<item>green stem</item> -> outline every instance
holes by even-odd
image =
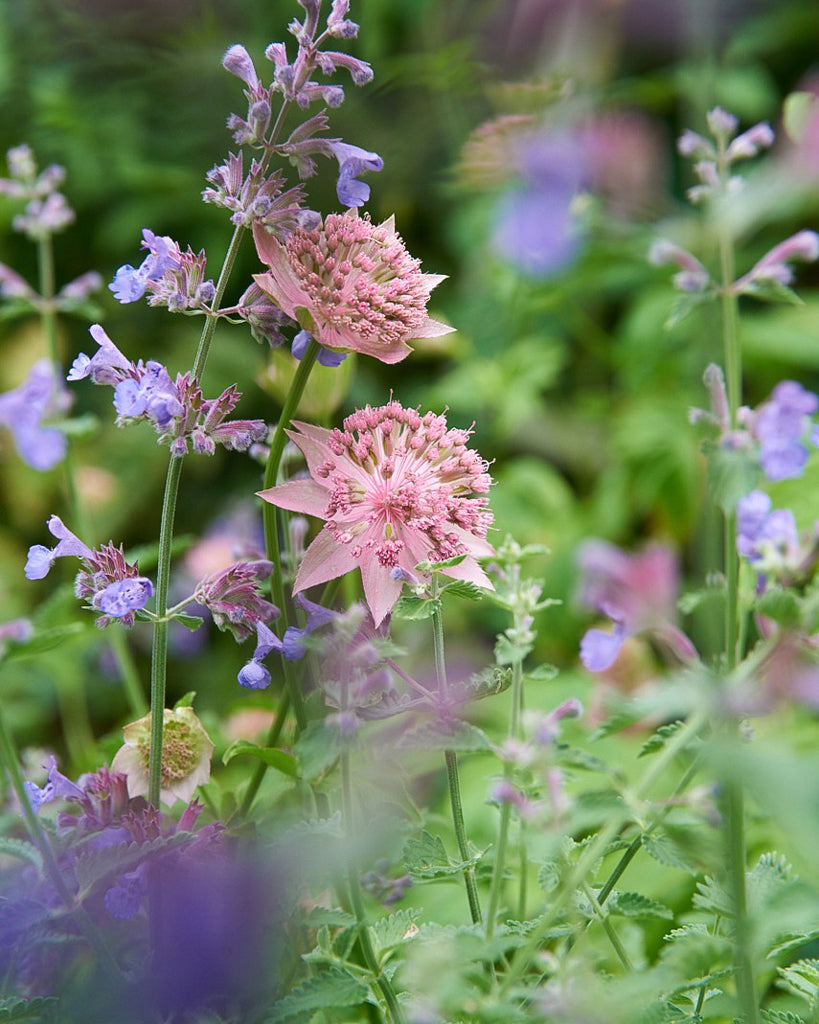
[[[286,688],[281,692],[272,723],[266,739],[266,747],[271,748],[276,746],[280,737],[285,721],[289,707],[290,697],[290,690]],[[256,767],[245,791],[242,802],[235,815],[241,819],[246,818],[265,775],[267,766],[261,760]]]
[[[69,890],[58,864],[47,835],[31,806],[9,731],[0,708],[0,761],[6,772],[21,808],[29,836],[41,855],[44,869],[59,898],[74,919],[97,959],[111,976],[122,981],[122,975],[107,944],[99,933],[82,905],[76,901],[75,895]]]
[[[474,865],[467,864],[471,856],[464,819],[460,787],[457,755],[454,750],[448,749],[444,753],[453,822],[460,856],[464,865],[464,877],[472,923],[477,924],[482,921],[482,916],[475,875]],[[431,593],[435,610],[432,617],[434,652],[438,690],[442,696],[446,694],[448,684],[446,672],[442,615],[438,595],[438,587],[437,574],[433,571]]]
[[[565,904],[594,867],[623,825],[624,815],[618,814],[612,816],[604,827],[586,847],[572,870],[562,882],[549,909],[542,917],[524,945],[514,953],[509,969],[503,979],[502,990],[506,991],[517,981],[528,965]],[[664,747],[634,790],[633,799],[638,800],[644,797],[680,751],[700,732],[708,717],[708,712],[703,709],[694,714]]]
[[[492,938],[503,885],[508,834],[511,815],[511,803],[507,800],[502,803],[495,850],[495,856],[486,921],[486,933],[487,941]],[[511,703],[507,736],[511,739],[517,738],[519,729],[523,672],[521,659],[516,659],[512,666]],[[510,783],[513,773],[513,765],[507,761],[504,766],[504,780]]]
[[[312,338],[309,346],[301,360],[286,398],[271,444],[264,475],[264,488],[268,489],[276,484],[287,437],[286,433],[297,410],[313,367],[320,351],[320,345]],[[267,557],[274,565],[271,583],[273,601],[280,610],[279,631],[281,636],[288,625],[287,599],[284,590],[279,533],[279,511],[275,505],[265,501],[263,511],[263,521]],[[286,684],[293,705],[298,731],[303,730],[307,723],[306,712],[299,682],[291,662],[284,658],[283,663]]]
[[[404,1024],[404,1018],[395,993],[389,980],[381,971],[372,943],[362,896],[359,874],[355,853],[355,837],[360,834],[355,825],[353,811],[352,786],[349,751],[345,742],[340,755],[340,764],[342,783],[342,808],[345,831],[351,843],[351,848],[347,855],[346,871],[352,907],[358,926],[358,941],[364,961],[383,996],[388,1008],[390,1017],[394,1024]]]
[[[127,699],[132,713],[136,719],[142,718],[149,710],[142,688],[140,679],[127,639],[124,629],[117,623],[108,628],[108,637],[113,654],[117,663]]]
[[[758,1024],[758,1007],[753,961],[750,952],[746,883],[746,841],[744,815],[744,797],[741,782],[735,778],[725,780],[724,792],[726,855],[726,867],[734,914],[734,971],[741,1012],[746,1024]],[[733,241],[724,217],[719,220],[718,242],[720,258],[722,322],[727,395],[732,429],[736,424],[738,411],[742,402],[742,357],[739,330],[738,300],[733,288],[735,269]],[[741,657],[739,646],[741,612],[739,598],[739,560],[736,548],[737,523],[736,513],[733,509],[725,518],[724,563],[726,586],[725,668],[727,676],[736,668]],[[723,140],[719,140],[718,169],[725,190],[730,173]],[[736,723],[728,723],[728,730],[736,734]]]
[[[158,552],[156,598],[156,620],[153,627],[150,704],[151,710],[151,733],[150,737],[148,802],[155,807],[159,807],[166,687],[169,622],[165,619],[170,576],[173,529],[183,458],[171,454],[168,470],[162,509]]]
[[[590,903],[596,917],[602,926],[623,967],[627,970],[631,971],[633,967],[615,929],[602,905],[588,884],[584,882],[582,886],[583,891]]]

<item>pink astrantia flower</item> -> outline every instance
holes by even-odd
[[[411,256],[395,231],[393,217],[378,225],[352,211],[329,215],[315,230],[296,229],[284,244],[260,227],[254,225],[254,236],[259,257],[269,268],[269,272],[255,276],[255,281],[274,301],[321,345],[335,350],[358,352],[391,364],[404,359],[412,349],[407,343],[412,339],[441,336],[453,329],[427,316],[427,305],[431,291],[444,277],[420,272],[420,262]]]
[[[344,420],[343,429],[328,430],[295,421],[289,435],[304,453],[312,479],[292,481],[260,492],[262,499],[283,508],[326,519],[326,525],[306,551],[295,580],[294,593],[325,582],[360,566],[366,599],[377,627],[397,601],[402,588],[401,571],[412,574],[422,560],[438,561],[465,554],[461,563],[441,570],[448,575],[491,589],[490,581],[474,558],[494,553],[485,536],[492,520],[486,496],[492,483],[484,460],[466,445],[470,431],[448,428],[444,416],[404,408],[395,400],[382,407],[359,410]]]

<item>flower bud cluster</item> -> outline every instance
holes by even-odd
[[[122,354],[100,325],[93,325],[89,331],[100,347],[92,358],[80,353],[67,377],[72,382],[89,377],[94,383],[114,386],[114,406],[118,414],[117,425],[142,419],[150,421],[159,434],[159,443],[169,443],[174,455],[183,456],[191,450],[198,454],[213,455],[217,443],[231,450],[245,451],[253,444],[266,436],[267,426],[262,420],[225,420],[242,398],[235,385],[231,385],[216,399],[204,400],[198,382],[188,374],[180,375],[173,381],[164,365],[154,361],[132,363]]]
[[[13,218],[12,225],[13,229],[36,241],[61,231],[74,221],[76,215],[58,189],[65,179],[65,169],[57,164],[50,165],[39,173],[33,152],[28,145],[24,144],[8,150],[7,157],[10,178],[0,178],[0,195],[27,202],[24,211]]]
[[[93,551],[65,526],[59,517],[52,515],[47,523],[49,531],[59,542],[52,550],[42,545],[34,545],[29,549],[24,574],[28,580],[44,579],[57,557],[78,557],[83,565],[75,580],[75,593],[78,598],[85,600],[87,607],[99,613],[95,624],[103,629],[116,619],[129,628],[133,625],[136,611],[142,608],[153,595],[153,586],[150,580],[139,575],[138,563],[128,564],[121,547],[117,548],[110,542]]]
[[[714,108],[707,116],[708,128],[712,138],[708,139],[692,130],[686,130],[678,139],[678,151],[681,155],[695,160],[694,171],[700,183],[687,191],[688,198],[693,203],[709,200],[723,194],[730,194],[741,190],[744,185],[743,179],[730,173],[731,167],[737,162],[754,157],[763,149],[769,148],[774,143],[774,134],[768,123],[760,122],[741,134],[737,134],[738,120],[734,115],[720,108]]]

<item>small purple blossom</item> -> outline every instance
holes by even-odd
[[[96,595],[94,604],[105,614],[117,618],[121,618],[130,612],[141,609],[153,595],[153,586],[150,580],[143,576],[124,580],[118,580],[111,583]]]
[[[800,476],[808,459],[807,439],[814,441],[811,418],[819,408],[819,398],[794,381],[782,381],[775,387],[769,400],[761,405],[755,412],[744,417],[751,434],[760,444],[759,459],[765,476],[772,481]]]
[[[598,629],[589,629],[581,642],[581,660],[588,671],[603,672],[612,665],[625,639],[637,633],[648,632],[659,641],[674,659],[685,662],[696,658],[696,652],[690,641],[674,624],[677,589],[677,565],[672,552],[666,547],[654,545],[637,554],[631,555],[604,541],[592,540],[582,546],[578,558],[581,574],[579,597],[583,604],[604,614],[612,620],[614,628],[611,634]]]
[[[383,159],[376,153],[367,151],[359,147],[336,140],[325,140],[325,144],[339,164],[339,174],[337,184],[337,196],[340,203],[348,207],[359,207],[366,203],[370,195],[370,186],[356,179],[366,171],[379,172],[383,167]]]
[[[317,361],[320,365],[330,368],[338,367],[347,357],[348,352],[340,352],[320,345]],[[312,334],[306,330],[300,330],[295,335],[291,344],[291,353],[298,362],[303,358],[313,338]]]
[[[299,607],[307,613],[307,622],[303,628],[291,626],[286,629],[282,644],[282,653],[285,658],[290,661],[302,659],[307,651],[303,643],[304,639],[318,629],[329,624],[334,620],[338,613],[311,601],[298,593],[294,598],[294,604]]]
[[[30,548],[24,573],[27,579],[31,580],[42,579],[47,575],[57,557],[78,557],[82,559],[89,559],[93,557],[93,552],[69,530],[64,525],[59,517],[52,515],[48,521],[47,526],[52,535],[58,539],[58,543],[52,550],[40,545],[35,545]]]
[[[282,642],[260,619],[256,623],[257,644],[252,659],[243,666],[238,675],[238,680],[241,686],[250,689],[265,689],[270,685],[271,681],[270,673],[262,662],[272,650],[277,650],[280,654],[283,650]]]
[[[67,446],[65,435],[58,427],[48,425],[46,421],[65,412],[71,403],[71,397],[63,387],[52,362],[48,359],[41,359],[32,367],[26,380],[16,388],[0,395],[0,423],[10,431],[21,459],[28,465],[39,471],[49,471],[65,457]]]
[[[737,503],[737,551],[742,557],[746,558],[762,577],[771,576],[787,583],[802,567],[807,554],[801,548],[795,518],[792,512],[786,509],[773,509],[771,498],[763,492],[752,491]]]

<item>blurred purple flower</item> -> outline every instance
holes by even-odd
[[[614,624],[613,633],[590,628],[581,641],[581,660],[586,668],[594,672],[604,671],[612,665],[625,639],[637,633],[648,632],[677,660],[684,662],[698,657],[690,640],[674,625],[677,591],[677,564],[672,552],[666,547],[654,545],[637,554],[631,555],[604,541],[590,540],[581,547],[578,559],[581,575],[579,598],[584,605],[608,616]]]
[[[804,389],[799,383],[785,380],[775,387],[769,400],[761,405],[755,412],[744,415],[744,420],[751,433],[760,443],[760,462],[767,479],[778,480],[800,476],[808,459],[808,450],[804,442],[808,439],[815,444],[819,438],[811,420],[819,407],[819,400],[815,394]]]
[[[20,457],[28,465],[40,471],[50,470],[65,457],[67,445],[65,436],[59,428],[43,424],[48,418],[65,412],[71,404],[71,397],[63,387],[52,362],[48,359],[41,359],[32,367],[26,380],[16,388],[0,395],[0,423],[10,430]]]
[[[535,276],[546,276],[557,272],[571,261],[578,251],[580,240],[577,223],[571,212],[572,201],[589,178],[587,154],[577,138],[568,134],[541,134],[528,135],[514,145],[508,157],[519,183],[501,199],[496,210],[493,237],[494,246],[501,256],[526,273]]]

